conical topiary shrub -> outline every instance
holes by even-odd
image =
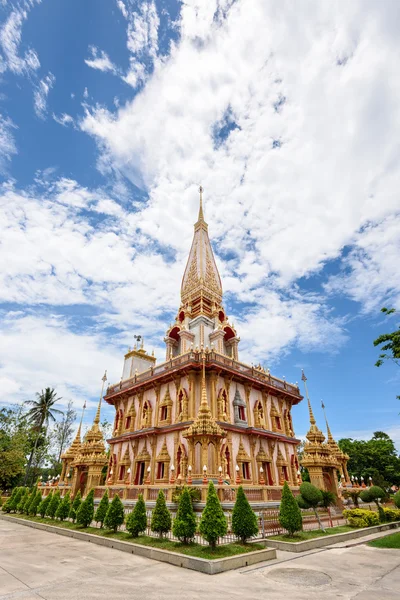
[[[25,488],[21,487],[16,487],[16,492],[12,500],[11,505],[11,511],[13,512],[17,512],[17,509],[20,502],[23,496]]]
[[[235,503],[232,514],[232,529],[235,535],[241,539],[242,543],[246,543],[246,540],[254,536],[258,533],[258,526],[257,517],[250,505],[245,494],[242,485],[238,489]]]
[[[100,523],[100,527],[102,528],[109,506],[109,500],[108,489],[106,489],[100,502],[98,506],[95,514],[94,519],[97,523]]]
[[[58,490],[53,493],[53,496],[49,504],[47,509],[46,514],[49,518],[54,519],[58,506],[61,500],[60,495],[60,491]]]
[[[23,513],[24,511],[24,507],[28,494],[28,488],[23,488],[23,490],[24,490],[20,500],[17,506],[17,510],[19,513]]]
[[[188,544],[193,538],[195,534],[197,525],[196,519],[189,490],[185,486],[179,498],[178,509],[176,516],[173,523],[173,535],[185,544]]]
[[[16,495],[18,491],[18,488],[14,488],[11,495],[5,503],[3,507],[3,512],[10,513],[13,509],[13,503],[15,499]]]
[[[168,532],[171,528],[171,515],[166,505],[165,496],[164,492],[160,489],[157,499],[155,507],[152,514],[151,525],[151,530],[158,533],[161,538],[163,537],[163,534]]]
[[[142,494],[140,494],[137,502],[133,510],[129,515],[126,522],[126,528],[133,537],[137,537],[141,533],[145,531],[147,526],[147,520],[146,509]]]
[[[41,491],[37,490],[33,499],[31,503],[30,504],[29,511],[29,515],[36,516],[38,508],[42,499]]]
[[[295,532],[302,530],[302,514],[298,503],[294,497],[286,481],[285,482],[283,487],[279,515],[279,521],[281,526],[288,531],[289,535],[293,536]]]
[[[115,494],[112,501],[109,506],[106,516],[104,520],[104,528],[111,529],[115,532],[117,531],[118,527],[124,523],[125,514],[124,513],[124,507],[122,502],[118,494]]]
[[[43,518],[45,517],[48,509],[48,507],[51,501],[53,496],[53,492],[51,492],[45,497],[44,497],[38,507],[38,514]]]
[[[76,515],[81,503],[81,493],[82,492],[78,491],[73,500],[69,514],[69,517],[74,523],[76,519]]]
[[[213,482],[210,480],[208,491],[206,504],[200,521],[199,530],[201,534],[209,543],[213,550],[218,542],[218,538],[227,534],[227,520],[224,514],[215,489]]]
[[[36,493],[36,490],[29,492],[25,500],[23,508],[23,513],[27,515],[29,514],[29,511],[30,505]]]
[[[69,490],[62,499],[58,506],[57,511],[56,509],[55,517],[60,520],[63,521],[68,517],[71,506],[70,494]]]
[[[91,489],[85,499],[81,504],[78,510],[76,515],[76,519],[78,524],[85,528],[90,525],[93,519],[94,515],[94,489]]]

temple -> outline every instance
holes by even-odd
[[[232,502],[236,487],[242,484],[250,502],[263,504],[280,500],[282,487],[286,480],[295,493],[301,482],[297,449],[299,442],[294,433],[291,411],[302,399],[298,386],[272,376],[268,370],[241,362],[239,356],[239,336],[224,307],[222,285],[208,234],[208,226],[204,218],[202,191],[200,187],[200,207],[187,264],[182,278],[180,307],[164,338],[166,350],[165,361],[157,366],[156,358],[145,350],[143,339],[125,354],[121,380],[117,384],[109,385],[104,400],[115,409],[115,420],[108,459],[105,454],[103,440],[99,427],[100,405],[94,422],[83,443],[80,442],[80,427],[71,448],[63,455],[63,471],[59,485],[71,485],[73,495],[79,488],[83,494],[91,487],[96,487],[95,496],[100,497],[107,486],[111,495],[118,492],[127,501],[136,499],[141,492],[147,501],[154,501],[163,488],[169,501],[176,486],[186,483],[200,488],[204,500],[208,481],[212,479],[217,486],[221,502]],[[326,473],[334,478],[333,471],[340,462],[339,450],[329,437],[328,445],[322,445],[324,437],[313,424],[308,435],[306,458],[303,462],[321,486],[328,486]],[[329,455],[322,470],[317,469],[317,457]]]

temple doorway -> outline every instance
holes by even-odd
[[[142,485],[144,481],[145,471],[145,461],[141,461],[137,463],[135,481],[135,485]]]

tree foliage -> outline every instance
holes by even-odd
[[[54,519],[57,509],[61,500],[60,496],[60,492],[61,491],[57,490],[53,493],[53,496],[48,506],[48,508],[46,512],[46,515],[52,519]]]
[[[247,539],[255,536],[258,532],[258,524],[257,517],[250,505],[245,494],[242,486],[239,486],[236,497],[236,499],[232,514],[232,529],[235,535],[241,539],[242,543],[246,543]]]
[[[72,401],[70,400],[62,416],[61,420],[55,423],[52,433],[52,442],[53,450],[55,454],[54,458],[56,464],[59,464],[61,460],[61,456],[66,449],[71,443],[74,430],[74,425],[77,414],[73,407]]]
[[[171,515],[166,505],[165,496],[164,492],[160,489],[157,499],[155,507],[152,514],[151,525],[151,530],[158,533],[160,537],[163,537],[163,534],[168,532],[171,528]]]
[[[53,495],[51,491],[47,496],[43,498],[38,507],[38,512],[43,519],[45,517],[48,510],[49,505],[52,499]]]
[[[29,509],[29,515],[36,516],[38,508],[42,500],[42,496],[41,491],[37,490],[30,504]]]
[[[81,504],[76,514],[76,519],[78,524],[85,528],[89,526],[93,519],[94,515],[94,489],[91,489]]]
[[[98,506],[95,514],[94,519],[97,523],[100,523],[100,527],[102,528],[109,506],[109,498],[108,489],[106,489]]]
[[[322,507],[327,508],[336,505],[337,501],[337,497],[334,493],[329,490],[324,490],[320,490],[322,496],[321,505]]]
[[[191,497],[190,490],[185,486],[184,486],[178,502],[178,510],[173,523],[173,533],[179,540],[185,544],[188,544],[193,538],[195,534],[197,525]]]
[[[391,361],[400,367],[400,327],[394,331],[390,333],[380,335],[379,337],[375,339],[373,343],[375,347],[380,346],[381,353],[375,365],[375,366],[380,367],[385,361]],[[388,316],[397,312],[393,307],[389,309],[385,307],[380,311]],[[400,395],[396,397],[400,400]]]
[[[393,498],[394,500],[395,506],[400,509],[400,491],[397,491]]]
[[[71,506],[70,494],[69,490],[62,499],[58,506],[57,511],[56,509],[55,517],[60,520],[63,521],[67,518],[68,518]]]
[[[367,481],[369,477],[372,477],[373,483],[385,488],[387,488],[391,485],[400,485],[400,460],[393,441],[386,433],[380,431],[376,431],[371,439],[367,441],[348,438],[340,439],[338,443],[341,450],[348,454],[350,458],[347,467],[350,474],[361,476]]]
[[[81,494],[80,489],[76,494],[72,502],[71,508],[70,510],[69,517],[74,523],[76,519],[77,512],[79,509],[82,500],[81,499]]]
[[[325,531],[318,512],[317,508],[322,502],[322,495],[321,491],[315,486],[307,482],[303,482],[300,486],[300,495],[298,498],[299,507],[304,508],[312,508],[318,521],[321,530]]]
[[[227,531],[227,520],[224,514],[213,483],[214,482],[210,481],[208,489],[206,504],[201,517],[199,528],[200,533],[208,542],[212,548],[215,548],[219,537],[226,535]]]
[[[283,487],[279,515],[279,521],[281,526],[288,531],[289,535],[293,536],[295,532],[302,530],[302,517],[300,507],[293,495],[286,480]]]
[[[26,455],[29,453],[29,426],[21,407],[15,407],[0,408],[0,489],[6,489],[15,487],[23,474],[25,470]]]
[[[118,494],[115,494],[111,503],[108,508],[106,516],[104,520],[104,526],[108,529],[112,529],[115,533],[119,526],[123,524],[125,516],[124,513],[124,507],[122,502]]]
[[[129,515],[126,522],[126,528],[133,537],[137,537],[141,533],[145,531],[147,526],[147,520],[146,509],[142,494],[140,494],[135,506],[133,510]]]

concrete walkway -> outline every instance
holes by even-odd
[[[221,600],[232,599],[259,600],[265,598],[286,600],[290,597],[296,600],[331,600],[339,598],[365,600],[400,600],[400,550],[375,549],[364,545],[349,547],[331,547],[300,556],[281,552],[277,561],[219,575],[209,576],[95,545],[5,521],[0,521],[0,600],[17,599],[31,600],[41,598],[47,600],[103,599],[112,600],[126,599],[143,600],[194,599]]]

